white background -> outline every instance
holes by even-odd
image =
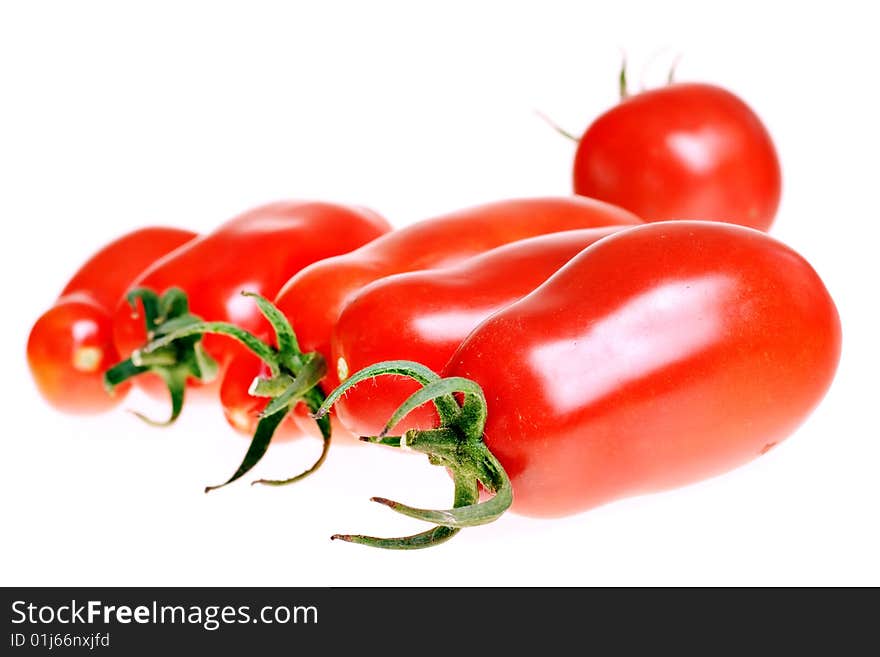
[[[878,348],[878,128],[876,19],[867,2],[836,2],[823,9],[804,3],[554,3],[184,3],[7,2],[0,8],[0,203],[3,295],[2,346],[3,428],[0,443],[0,583],[7,585],[66,585],[772,584],[880,584],[880,441],[876,423]],[[573,147],[535,117],[540,108],[574,131],[613,103],[621,47],[629,53],[636,83],[644,65],[648,83],[659,83],[674,53],[683,53],[679,78],[714,82],[734,90],[755,108],[775,138],[784,167],[784,200],[773,233],[810,259],[838,303],[844,330],[844,355],[832,391],[799,432],[763,458],[730,474],[673,492],[627,500],[570,518],[540,521],[510,515],[489,527],[466,530],[446,546],[422,552],[384,552],[327,540],[335,530],[395,534],[421,530],[423,526],[366,501],[374,493],[430,506],[448,504],[451,488],[445,473],[418,458],[367,445],[335,450],[326,468],[311,480],[282,490],[233,486],[206,497],[201,486],[225,479],[247,447],[212,406],[189,408],[173,430],[151,430],[123,411],[88,419],[59,415],[41,401],[27,373],[24,350],[28,329],[89,252],[127,229],[158,222],[206,230],[247,207],[279,198],[308,197],[371,205],[398,226],[451,209],[500,198],[568,193]],[[258,474],[289,475],[318,454],[316,440],[272,447]],[[162,411],[132,396],[127,406]]]

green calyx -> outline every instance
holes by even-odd
[[[624,52],[621,59],[621,67],[618,76],[618,92],[620,101],[626,100],[630,95],[628,87],[627,72],[627,59]]]
[[[378,436],[362,437],[363,441],[425,453],[432,464],[447,468],[453,476],[455,490],[452,508],[442,510],[420,509],[380,497],[373,497],[372,501],[382,504],[404,515],[434,524],[433,528],[415,535],[393,538],[380,538],[362,535],[338,534],[331,538],[385,549],[419,549],[436,545],[450,539],[462,528],[486,524],[499,518],[512,504],[512,485],[502,466],[483,441],[483,434],[486,418],[486,401],[482,390],[478,384],[468,379],[457,377],[442,378],[426,367],[410,361],[387,361],[364,369],[353,375],[328,396],[315,416],[322,417],[345,392],[362,381],[381,375],[405,375],[419,382],[423,387],[411,395],[395,412]],[[440,417],[440,427],[429,430],[410,430],[400,436],[388,436],[389,432],[412,410],[428,401],[434,403]],[[485,502],[479,502],[479,485],[495,496]],[[458,392],[464,396],[460,405],[455,396]]]
[[[113,366],[104,373],[104,384],[109,392],[126,380],[145,373],[157,374],[164,381],[169,391],[172,407],[169,419],[161,421],[152,420],[139,413],[134,413],[146,422],[159,426],[168,425],[176,420],[183,407],[186,381],[191,377],[207,383],[216,377],[218,369],[216,361],[205,352],[200,342],[201,334],[188,334],[177,340],[169,341],[160,349],[152,350],[140,349],[132,353],[131,357]],[[202,323],[201,318],[190,313],[186,294],[178,288],[171,288],[160,296],[148,288],[135,288],[126,297],[133,309],[137,311],[137,299],[142,302],[148,340],[157,341],[188,327]]]
[[[182,290],[171,288],[160,297],[152,290],[141,288],[132,291],[127,298],[135,309],[137,298],[142,300],[149,341],[129,358],[105,371],[105,384],[110,390],[129,378],[148,372],[161,376],[166,383],[172,402],[171,418],[164,422],[154,422],[140,414],[135,414],[153,424],[168,425],[178,418],[183,405],[186,381],[190,377],[207,382],[217,375],[217,363],[202,349],[201,338],[206,334],[224,335],[240,342],[267,365],[271,377],[256,379],[250,389],[250,395],[272,398],[261,415],[249,448],[237,470],[222,484],[206,487],[205,492],[222,487],[240,478],[254,467],[266,452],[277,428],[292,409],[300,402],[305,403],[310,412],[317,412],[325,398],[318,385],[326,371],[326,363],[319,353],[302,353],[295,334],[288,320],[270,301],[255,293],[241,292],[245,296],[252,297],[274,330],[277,347],[273,347],[247,331],[227,322],[209,322],[189,313],[186,295]],[[316,471],[325,460],[329,449],[331,434],[329,417],[316,419],[324,441],[321,455],[311,467],[296,476],[280,480],[256,480],[254,484],[281,485],[295,482]]]

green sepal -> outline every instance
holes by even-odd
[[[453,530],[490,523],[499,518],[512,504],[513,492],[511,483],[501,464],[488,448],[482,438],[487,415],[485,394],[476,382],[460,377],[441,378],[437,375],[425,376],[423,366],[405,361],[388,361],[355,374],[349,379],[358,382],[377,375],[391,373],[408,375],[424,386],[409,396],[393,414],[378,436],[361,438],[367,441],[421,452],[427,455],[430,463],[447,468],[453,475],[457,487],[453,508],[439,510],[418,508],[380,497],[373,497],[372,501],[382,504],[404,515],[435,524],[435,528],[415,535],[393,538],[383,538],[361,535],[339,534],[331,538],[387,549],[416,549],[433,546],[452,537]],[[458,412],[445,413],[438,428],[427,430],[411,430],[400,436],[387,436],[388,432],[414,409],[427,402],[452,399]],[[346,383],[330,393],[319,412],[323,411],[343,393]],[[494,496],[485,502],[479,502],[478,483]],[[455,399],[458,393],[465,397],[460,407]]]
[[[288,411],[284,411],[262,418],[258,423],[249,447],[243,460],[231,477],[221,484],[204,488],[206,493],[223,487],[239,479],[256,465],[267,451],[275,431],[286,416]]]

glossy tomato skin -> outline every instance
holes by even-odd
[[[112,312],[117,302],[134,279],[150,264],[196,237],[195,233],[183,229],[160,227],[146,227],[126,234],[108,244],[89,258],[70,280],[53,306],[36,321],[29,336],[27,348],[28,363],[38,390],[53,407],[64,412],[85,414],[103,412],[117,405],[125,396],[129,386],[122,386],[111,395],[104,390],[103,371],[119,360],[112,333]]]
[[[232,219],[213,232],[198,239],[146,270],[131,287],[147,287],[160,294],[171,287],[181,287],[188,296],[191,312],[207,320],[231,322],[255,334],[266,334],[270,329],[253,300],[241,295],[241,291],[251,291],[272,298],[290,277],[304,267],[316,261],[355,249],[391,229],[386,220],[370,210],[313,201],[286,201],[261,206]],[[116,308],[114,319],[114,338],[121,356],[126,357],[145,343],[146,337],[141,304],[134,313],[128,303],[122,302]],[[209,335],[203,339],[207,351],[224,367],[233,355],[242,350],[238,343],[226,337]],[[156,376],[135,378],[138,385],[163,397],[168,395]]]
[[[601,199],[631,210],[647,221],[693,219],[729,222],[765,230],[772,224],[781,196],[781,170],[775,147],[767,130],[752,110],[735,95],[719,87],[706,84],[678,83],[630,96],[594,121],[580,138],[574,162],[573,175],[575,193]]]
[[[452,265],[493,248],[521,239],[558,231],[614,225],[636,225],[643,222],[631,213],[603,202],[577,197],[508,200],[466,209],[401,228],[345,255],[319,262],[305,269],[288,281],[276,298],[276,304],[291,321],[304,352],[316,351],[331,359],[331,339],[333,328],[346,303],[364,286],[381,278],[400,273]],[[327,392],[338,384],[337,368],[328,360],[328,374],[322,384]]]
[[[333,331],[332,361],[342,373],[339,378],[379,362],[390,360],[409,360],[418,362],[435,371],[440,371],[467,335],[489,316],[531,292],[586,247],[627,226],[611,226],[555,233],[512,242],[449,267],[399,274],[378,280],[359,291],[345,307]],[[354,387],[341,397],[334,407],[341,422],[351,431],[359,435],[377,435],[399,405],[421,386],[406,377],[382,376]],[[413,411],[393,431],[398,434],[410,429],[426,429],[436,425],[438,419],[432,404],[426,404]]]
[[[489,408],[484,440],[513,480],[515,511],[532,516],[556,516],[578,512],[618,498],[682,485],[724,472],[759,456],[790,434],[818,403],[831,383],[839,358],[841,337],[838,313],[824,285],[809,264],[791,249],[757,231],[720,223],[667,221],[621,232],[589,247],[534,292],[488,319],[465,340],[444,370],[446,376],[464,376],[482,384]]]

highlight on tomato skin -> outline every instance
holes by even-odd
[[[628,209],[649,222],[669,220],[708,220],[734,223],[767,231],[772,224],[781,198],[782,176],[778,155],[770,134],[754,111],[733,93],[717,86],[698,83],[674,83],[666,86],[631,95],[593,121],[580,138],[573,164],[573,188],[575,193],[607,201]]]

